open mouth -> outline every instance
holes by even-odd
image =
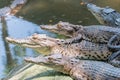
[[[40,45],[39,45],[38,44],[31,41],[32,40],[28,38],[24,39],[16,39],[8,37],[6,37],[6,41],[9,43],[16,44],[16,45],[25,46],[34,47],[38,47],[38,45],[40,48]]]
[[[40,25],[40,28],[47,30],[56,30],[57,29],[57,25]]]
[[[56,43],[60,40],[58,39],[52,38],[47,36],[43,34],[36,34],[34,35],[33,35],[23,39],[17,39],[9,37],[6,37],[6,41],[9,43],[10,43],[20,46],[32,48],[39,48],[49,46],[47,47],[56,45]]]

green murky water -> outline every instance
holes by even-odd
[[[86,6],[84,6],[80,5],[81,1],[82,0],[29,0],[28,4],[26,4],[22,10],[16,15],[20,15],[23,16],[26,20],[31,21],[37,24],[53,24],[58,22],[59,21],[65,21],[75,24],[89,25],[94,24],[98,24],[97,20],[95,19],[87,9]],[[118,0],[92,0],[92,4],[93,3],[99,6],[106,7],[104,6],[109,6],[117,10],[118,11],[120,11],[120,1]],[[88,1],[90,0],[85,0]]]
[[[8,44],[7,45],[4,39],[7,35],[8,36],[19,38],[25,37],[30,35],[34,33],[44,33],[50,36],[55,37],[56,35],[46,31],[40,29],[39,26],[41,24],[54,24],[60,21],[66,21],[74,24],[89,25],[99,24],[92,14],[89,12],[85,6],[80,5],[81,1],[82,0],[28,0],[28,3],[25,5],[24,6],[16,16],[18,17],[13,16],[9,16],[6,18],[6,22],[4,22],[0,23],[0,78],[5,77],[12,68],[17,65],[22,64],[24,55],[25,56],[34,56],[39,54],[30,49],[26,48],[22,48],[14,45]],[[104,6],[109,6],[115,9],[120,12],[120,0],[93,0],[92,4],[93,3],[99,6],[106,7]],[[9,4],[12,0],[0,0],[0,8],[2,8],[4,6]],[[19,16],[23,17],[23,19],[19,18]]]
[[[0,8],[4,8],[2,7],[7,6],[14,0],[0,0]]]

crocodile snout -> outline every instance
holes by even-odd
[[[92,13],[96,14],[95,13],[99,14],[103,8],[101,8],[91,3],[87,4],[88,11],[89,9]]]

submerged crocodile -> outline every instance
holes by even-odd
[[[52,55],[44,56],[39,56],[35,58],[31,57],[27,57],[26,56],[25,61],[36,64],[41,65],[47,66],[52,68],[63,73],[70,75],[73,79],[78,80],[120,80],[120,68],[113,67],[113,66],[107,63],[99,61],[85,60],[79,60],[75,58],[71,58],[64,56],[61,54],[50,54]]]
[[[42,34],[35,34],[31,36],[23,39],[16,39],[8,37],[6,38],[7,42],[11,43],[25,47],[28,47],[33,49],[39,52],[40,54],[41,52],[41,50],[47,50],[47,52],[52,54],[53,53],[60,53],[66,56],[71,57],[76,57],[80,59],[84,59],[99,60],[107,61],[107,60],[112,53],[109,49],[108,49],[106,44],[98,44],[91,42],[83,40],[79,43],[75,43],[64,45],[59,45],[58,42],[61,42],[61,39],[52,38]],[[120,65],[119,61],[116,61],[115,59],[109,62],[116,66],[120,66],[119,63]]]
[[[120,13],[119,13],[115,10],[109,7],[102,8],[95,5],[91,3],[88,3],[87,6],[88,10],[93,14],[100,23],[106,25],[114,27],[120,27]]]

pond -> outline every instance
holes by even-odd
[[[39,55],[39,54],[31,49],[27,48],[25,48],[10,44],[6,43],[5,38],[7,36],[9,36],[17,38],[21,38],[26,37],[34,33],[47,34],[48,36],[55,37],[62,37],[44,30],[40,29],[39,25],[42,24],[54,24],[60,21],[64,21],[69,22],[74,24],[87,25],[92,25],[99,24],[92,14],[87,10],[86,6],[82,5],[80,5],[81,1],[82,0],[29,0],[25,6],[16,14],[16,18],[15,16],[8,16],[5,21],[0,23],[0,67],[0,78],[2,78],[6,76],[11,69],[17,65],[22,64],[23,62],[23,57],[28,56],[34,56]],[[104,6],[109,6],[115,9],[120,12],[120,0],[89,0],[93,3],[99,6],[106,7]],[[4,0],[4,6],[3,4],[3,0],[0,0],[1,1],[0,4],[2,4],[1,8],[2,7],[9,4],[10,2],[5,3],[7,2],[5,1],[13,1],[11,0]]]

